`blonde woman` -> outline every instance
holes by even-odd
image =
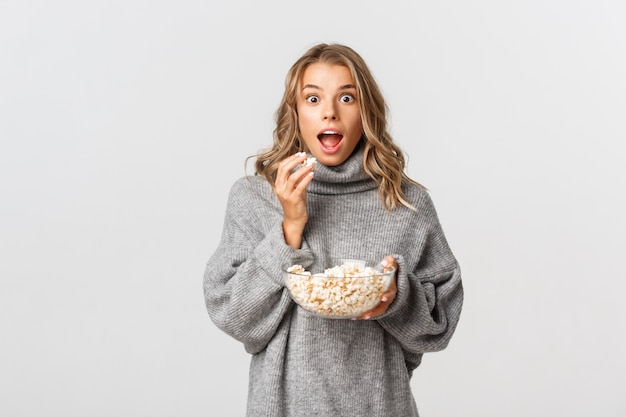
[[[321,43],[309,49],[288,71],[283,98],[277,112],[273,146],[256,156],[254,176],[243,176],[231,188],[221,241],[207,263],[204,278],[205,301],[210,318],[223,331],[241,342],[251,356],[247,414],[251,417],[419,416],[409,382],[424,353],[441,350],[447,346],[459,320],[464,297],[459,266],[449,247],[427,190],[405,174],[405,157],[386,129],[387,106],[376,82],[362,57],[347,45]],[[330,319],[312,315],[294,303],[284,284],[281,266],[298,264],[311,271],[322,271],[338,258],[361,259],[395,269],[396,273],[387,291],[381,295],[379,304],[355,319]]]

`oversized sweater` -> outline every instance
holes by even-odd
[[[304,230],[301,249],[296,250],[286,244],[282,230],[282,208],[269,183],[261,176],[245,176],[235,182],[230,192],[220,244],[205,266],[204,287],[206,306],[211,319],[220,329],[240,342],[251,355],[247,412],[248,417],[413,417],[419,414],[410,388],[410,379],[423,354],[445,348],[452,337],[462,309],[463,291],[459,266],[448,245],[429,195],[422,187],[406,184],[404,190],[415,210],[402,206],[387,212],[380,201],[376,183],[364,172],[362,151],[359,147],[348,160],[338,167],[317,166],[313,179],[307,190],[308,221]],[[284,265],[300,264],[310,271],[324,271],[331,259],[345,258],[379,262],[387,255],[393,255],[398,263],[396,297],[383,315],[369,320],[329,319],[312,315],[294,303],[284,285],[281,269]]]

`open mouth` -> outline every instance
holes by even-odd
[[[317,137],[323,147],[329,149],[335,148],[342,140],[343,136],[340,132],[333,130],[327,130],[320,132]]]

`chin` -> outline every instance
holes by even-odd
[[[318,162],[319,162],[324,165],[329,166],[337,166],[342,164],[348,158],[335,155],[331,156],[325,155],[325,157],[321,158],[317,158]]]

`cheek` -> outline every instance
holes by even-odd
[[[309,113],[305,111],[306,112],[298,112],[298,124],[301,132],[305,133],[306,132],[314,127],[312,122],[312,118],[310,114]]]
[[[352,123],[351,130],[355,132],[355,133],[358,132],[359,136],[363,133],[363,125],[361,121],[360,114],[356,114],[352,121]]]

